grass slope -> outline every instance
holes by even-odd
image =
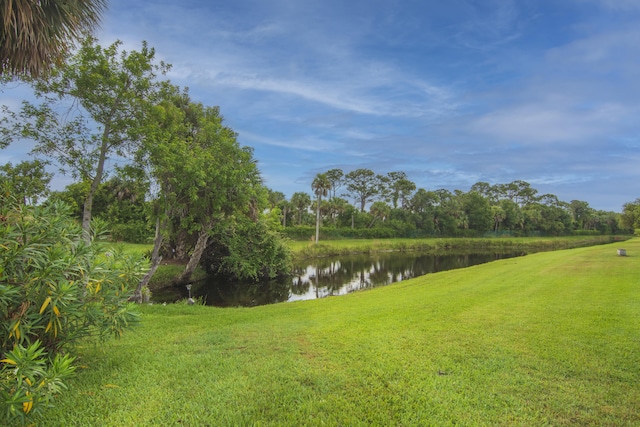
[[[224,309],[181,305],[143,307],[143,325],[120,340],[81,349],[83,369],[59,403],[36,425],[95,426],[187,425],[192,426],[259,425],[342,425],[346,426],[393,425],[520,425],[640,425],[640,238],[623,243],[630,256],[617,257],[618,244],[541,253],[464,269],[438,273],[380,288],[339,297],[251,308]]]

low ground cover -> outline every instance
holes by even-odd
[[[372,290],[334,298],[257,307],[225,309],[188,305],[143,306],[143,324],[124,338],[103,347],[88,345],[80,350],[83,368],[55,409],[44,414],[38,425],[99,426],[178,425],[202,426],[244,425],[639,425],[640,421],[640,351],[640,276],[640,238],[623,243],[629,257],[616,256],[617,244],[541,253],[431,275]]]

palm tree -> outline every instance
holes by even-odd
[[[297,225],[302,225],[302,219],[303,213],[307,212],[307,208],[308,209],[311,202],[310,196],[306,193],[302,192],[297,192],[292,195],[291,199],[291,203],[296,210],[298,215]]]
[[[75,0],[71,1],[53,0],[2,0],[0,8],[4,28],[0,34],[0,74],[25,75],[36,77],[45,72],[55,63],[60,63],[73,41],[80,38],[98,25],[102,13],[106,7],[106,0]]]
[[[383,220],[389,216],[391,208],[384,202],[380,201],[375,201],[372,205],[370,209],[370,213],[373,218],[371,222],[368,227],[369,228],[373,227],[374,224],[377,219]]]
[[[332,186],[330,181],[326,173],[320,173],[316,175],[316,176],[311,185],[312,189],[317,196],[316,211],[316,235],[315,242],[317,245],[319,238],[320,211],[321,201],[323,196],[327,196]]]

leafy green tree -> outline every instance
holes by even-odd
[[[273,221],[267,216],[262,216],[256,221],[246,216],[226,219],[218,223],[212,231],[211,243],[207,247],[203,255],[203,265],[209,275],[222,277],[228,281],[247,281],[256,283],[287,276],[291,270],[291,252],[278,233]]]
[[[504,195],[504,185],[499,184],[497,185],[491,185],[486,182],[477,182],[470,187],[470,192],[474,192],[478,193],[484,197],[493,205],[497,204]]]
[[[376,175],[373,171],[369,169],[361,168],[346,174],[345,179],[347,194],[350,197],[360,206],[360,211],[363,212],[367,203],[371,201],[381,193],[381,181],[380,176]]]
[[[49,184],[53,175],[45,171],[45,164],[37,159],[33,161],[22,161],[14,167],[10,162],[0,167],[0,181],[4,187],[2,191],[8,192],[23,204],[28,204],[32,205],[37,204],[38,200],[47,196],[49,189]]]
[[[468,222],[467,224],[467,228],[482,233],[491,230],[494,219],[489,201],[477,192],[470,192],[463,195],[463,209]]]
[[[398,201],[401,207],[408,207],[408,201],[411,195],[416,189],[416,185],[408,179],[405,172],[389,172],[386,177],[385,183],[387,188],[384,192],[386,195],[385,199],[392,204],[393,209],[398,208]]]
[[[571,232],[572,228],[572,219],[570,214],[566,209],[554,206],[550,206],[535,204],[531,207],[537,209],[539,213],[537,217],[538,221],[537,227],[532,227],[546,234],[555,235],[560,235],[566,233]],[[534,210],[529,208],[528,212],[532,212]]]
[[[593,216],[597,219],[595,227],[600,233],[605,234],[616,234],[621,232],[620,226],[620,219],[621,215],[615,212],[601,211],[595,211]]]
[[[57,161],[63,173],[69,170],[73,176],[91,184],[85,197],[82,222],[85,240],[89,241],[93,199],[106,173],[107,160],[112,156],[126,157],[135,152],[140,146],[146,120],[157,89],[156,72],[164,73],[168,68],[164,63],[155,64],[155,51],[144,42],[140,51],[122,52],[119,40],[103,50],[94,38],[88,37],[76,53],[44,79],[34,81],[35,94],[41,102],[38,106],[24,100],[20,114],[14,119],[13,126],[4,129],[4,139],[8,141],[19,138],[28,138],[37,141],[34,153]]]
[[[508,199],[503,199],[499,201],[498,205],[502,211],[504,216],[503,221],[503,228],[508,230],[515,231],[523,231],[525,227],[524,220],[525,222],[525,217],[522,210],[519,205],[512,201]]]
[[[159,249],[166,235],[170,238],[170,246],[180,259],[187,257],[188,261],[182,274],[175,280],[179,283],[186,282],[199,263],[203,253],[217,224],[231,217],[244,215],[256,220],[263,208],[267,208],[267,190],[263,187],[251,148],[238,145],[235,132],[224,124],[218,107],[208,107],[191,101],[187,93],[175,87],[167,87],[165,99],[154,108],[147,135],[144,156],[140,159],[151,170],[151,176],[160,190],[156,198],[157,228],[152,260],[152,269],[159,261]]]
[[[318,173],[314,179],[311,185],[313,191],[317,198],[316,207],[316,232],[315,243],[317,244],[319,240],[320,218],[320,213],[322,198],[327,196],[332,186],[330,181],[326,173]]]
[[[620,222],[623,228],[625,228],[629,230],[640,229],[640,197],[633,202],[629,202],[624,204],[622,213],[620,218]]]
[[[21,0],[3,1],[2,12],[3,29],[0,33],[0,72],[4,74],[37,76],[49,70],[52,64],[60,64],[72,43],[97,26],[101,15],[106,6],[105,0],[72,1],[50,0],[43,1]]]
[[[410,201],[410,207],[413,212],[418,213],[422,213],[426,212],[431,209],[437,204],[438,198],[434,192],[430,192],[420,187],[413,196]]]
[[[537,192],[527,181],[517,180],[507,184],[497,184],[495,187],[495,192],[500,195],[500,197],[506,198],[522,206],[536,201],[536,196]]]
[[[580,230],[592,228],[590,226],[591,222],[590,221],[593,214],[593,209],[589,207],[588,203],[584,201],[571,200],[568,207],[572,217],[575,229]]]
[[[334,210],[338,204],[339,206],[336,211],[337,212],[336,219],[336,225],[344,227],[349,227],[352,229],[356,229],[356,223],[360,213],[358,209],[344,199],[340,198],[336,198],[332,200],[333,208]]]

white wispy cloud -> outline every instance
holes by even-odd
[[[616,129],[619,118],[626,113],[626,109],[616,105],[605,105],[587,110],[569,109],[561,109],[555,108],[551,105],[524,105],[492,112],[484,115],[475,120],[470,124],[469,131],[483,135],[493,137],[503,142],[517,142],[528,144],[580,143],[607,135]]]

